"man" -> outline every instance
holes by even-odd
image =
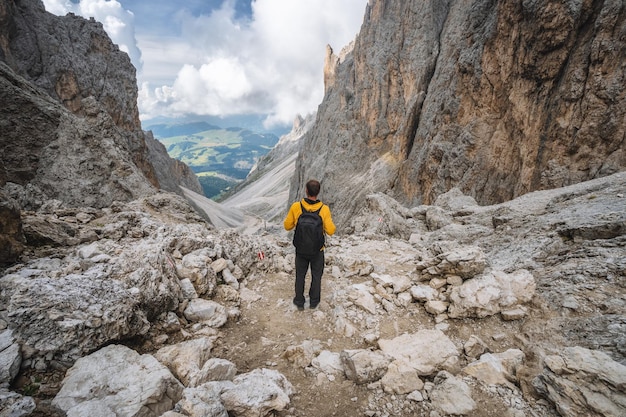
[[[309,180],[306,184],[306,198],[292,204],[284,222],[284,226],[287,231],[297,228],[294,234],[294,243],[296,250],[295,268],[296,270],[295,295],[293,302],[299,310],[303,310],[305,302],[304,291],[306,274],[310,265],[312,278],[309,293],[309,307],[314,310],[319,304],[321,296],[321,282],[324,266],[324,235],[333,235],[336,228],[332,220],[330,209],[317,198],[320,190],[320,183],[316,180]],[[318,222],[321,217],[321,226]],[[317,213],[319,218],[314,214],[309,213]],[[314,225],[317,220],[318,224]]]

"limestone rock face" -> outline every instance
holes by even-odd
[[[197,177],[187,165],[182,162],[168,156],[165,146],[160,142],[154,138],[152,132],[145,132],[145,140],[147,147],[148,159],[154,168],[160,187],[165,190],[173,192],[178,192],[180,185],[199,194],[203,194],[202,187]]]
[[[15,201],[9,198],[0,190],[0,264],[15,262],[24,249],[24,239],[22,225],[22,221],[19,209]]]
[[[24,209],[35,209],[48,199],[58,199],[70,205],[101,207],[108,206],[113,201],[126,201],[152,193],[156,187],[182,194],[179,184],[201,193],[201,188],[194,174],[186,167],[173,161],[148,133],[142,131],[137,106],[138,92],[135,71],[127,55],[111,42],[100,23],[70,14],[60,17],[47,13],[39,0],[27,0],[17,3],[1,0],[0,5],[0,65],[0,99],[4,104],[0,110],[0,185],[9,189],[8,194]]]
[[[366,194],[389,190],[404,204],[432,204],[438,196],[455,187],[481,204],[500,203],[534,190],[558,187],[614,173],[626,168],[626,153],[623,145],[626,92],[623,64],[626,52],[624,37],[619,35],[625,24],[626,14],[622,2],[562,1],[532,2],[377,0],[368,3],[363,23],[351,54],[327,67],[326,95],[318,110],[316,124],[306,137],[289,194],[291,200],[300,195],[309,177],[322,181],[322,198],[333,207],[337,224],[341,226],[352,216]]]
[[[104,279],[100,276],[103,272],[102,268],[95,268],[85,275],[73,274],[58,279],[26,277],[16,274],[3,277],[0,287],[3,291],[15,289],[15,294],[7,304],[9,311],[18,311],[22,314],[14,318],[21,330],[18,336],[21,344],[30,347],[26,353],[28,357],[39,354],[52,356],[57,353],[57,359],[62,363],[71,363],[88,351],[109,341],[137,334],[145,334],[150,327],[144,312],[137,309],[137,302],[133,294],[116,281]]]
[[[3,59],[10,67],[63,104],[74,113],[85,114],[83,99],[93,97],[105,107],[117,126],[128,131],[136,131],[140,126],[137,99],[136,71],[126,53],[122,51],[110,40],[101,23],[70,14],[61,17],[46,13],[42,1],[20,1],[19,7],[15,7],[11,2],[3,1],[6,21],[12,29],[0,34],[2,41]]]
[[[6,65],[0,64],[0,100],[8,104],[0,109],[2,120],[11,120],[11,126],[0,124],[0,161],[6,173],[6,193],[17,202],[22,209],[37,209],[49,199],[59,199],[72,206],[106,207],[116,200],[125,201],[154,193],[154,189],[132,160],[127,147],[127,139],[114,125],[111,119],[95,100],[83,100],[91,105],[89,116],[81,118],[69,112],[49,97],[29,87],[25,80],[14,74]]]

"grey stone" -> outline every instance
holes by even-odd
[[[9,385],[18,374],[22,360],[19,344],[14,339],[12,330],[0,331],[0,387]]]
[[[474,359],[478,357],[483,354],[487,350],[487,346],[485,342],[479,337],[475,335],[472,335],[463,346],[465,354],[470,358]]]
[[[524,353],[518,349],[510,349],[504,352],[495,354],[487,353],[481,355],[480,359],[467,365],[463,370],[464,373],[473,377],[487,384],[495,384],[506,385],[513,387],[512,383],[516,383],[516,374],[517,370],[522,364],[525,357]]]
[[[434,288],[428,285],[418,285],[411,287],[410,292],[414,300],[422,302],[433,301],[437,299],[440,293]]]
[[[183,387],[166,368],[150,355],[140,355],[126,347],[118,345],[110,345],[80,359],[67,372],[60,390],[51,403],[71,415],[87,410],[96,415],[108,415],[110,411],[119,416],[131,416],[135,415],[158,416],[172,409],[182,395]]]
[[[395,360],[389,364],[387,371],[381,380],[381,384],[386,392],[398,394],[406,394],[423,389],[424,385],[423,381],[419,377],[415,368],[403,360]]]
[[[392,360],[391,357],[379,351],[373,351],[361,349],[356,349],[352,350],[343,350],[340,355],[342,364],[347,378],[358,384],[364,384],[379,380],[387,371],[387,369]]]
[[[455,345],[444,333],[439,330],[421,330],[413,334],[405,334],[392,339],[380,339],[378,343],[382,351],[387,355],[397,360],[404,361],[414,368],[420,376],[431,375],[444,368],[446,362],[451,358],[457,358],[459,353]]]
[[[625,415],[626,411],[626,395],[624,391],[626,384],[626,366],[615,361],[601,351],[587,349],[580,347],[567,347],[557,355],[547,356],[544,359],[545,366],[543,372],[533,380],[533,385],[537,391],[552,402],[560,414],[566,417],[572,417],[582,415],[597,415],[605,417],[615,417]]]
[[[441,371],[435,378],[435,384],[429,395],[432,405],[448,415],[463,415],[468,414],[475,410],[477,405],[472,397],[470,388],[465,382],[445,371]]]
[[[221,399],[221,393],[226,389],[232,385],[232,383],[216,383],[210,382],[194,388],[186,388],[183,392],[182,398],[176,405],[174,409],[182,415],[193,417],[228,417],[228,413]]]
[[[185,317],[190,321],[195,322],[203,322],[212,327],[221,327],[227,322],[228,318],[227,312],[224,306],[216,302],[199,298],[191,299],[184,313]]]
[[[530,301],[535,292],[536,285],[533,276],[526,270],[519,270],[509,274],[499,271],[492,271],[480,277],[465,281],[462,286],[453,288],[450,294],[450,305],[448,310],[450,318],[471,317],[484,317],[499,313],[519,304]]]
[[[35,400],[31,397],[27,396],[23,396],[15,392],[8,391],[4,388],[0,387],[0,416],[5,417],[17,417],[28,416],[32,414],[36,407]]]
[[[229,413],[236,417],[262,417],[267,415],[272,411],[283,411],[290,405],[290,395],[294,392],[293,387],[285,377],[277,371],[266,369],[257,369],[255,370],[238,376],[233,380],[233,384],[227,387],[221,394],[221,398],[225,407]]]
[[[328,375],[332,375],[343,374],[344,372],[340,354],[332,352],[326,350],[322,350],[319,355],[312,359],[311,364],[314,368],[318,369]]]
[[[187,387],[195,387],[209,380],[202,371],[205,364],[211,357],[211,350],[213,346],[214,339],[204,337],[182,342],[177,344],[164,347],[158,350],[154,355],[157,360],[166,366],[176,377],[180,381]]]

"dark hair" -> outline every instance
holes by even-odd
[[[309,180],[306,184],[306,188],[307,196],[311,197],[315,197],[319,194],[320,188],[320,182],[316,180],[312,179],[313,180]]]

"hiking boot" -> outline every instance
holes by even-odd
[[[297,306],[298,311],[302,311],[304,310],[304,306],[303,305],[299,305],[295,303],[295,301],[292,303]]]

